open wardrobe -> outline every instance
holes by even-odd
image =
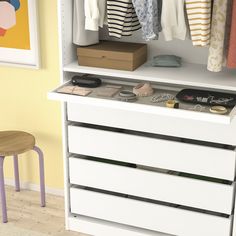
[[[162,236],[166,235],[189,236],[236,236],[235,199],[236,149],[236,0],[58,0],[61,65],[61,84],[48,94],[49,99],[61,101],[63,109],[64,169],[65,195],[65,217],[67,229],[95,236]]]

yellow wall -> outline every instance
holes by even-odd
[[[6,67],[0,67],[0,130],[22,130],[27,131],[35,135],[38,144],[44,152],[45,156],[46,186],[54,188],[63,188],[62,148],[61,131],[61,121],[60,106],[59,102],[51,101],[47,100],[47,92],[59,85],[59,66],[57,20],[57,0],[39,0],[39,12],[41,47],[42,69],[38,70],[23,69]],[[30,152],[20,157],[20,173],[22,181],[28,181],[39,184],[38,171],[38,161],[34,152]],[[13,178],[13,171],[12,158],[8,157],[4,168],[6,178]]]

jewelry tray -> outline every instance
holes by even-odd
[[[183,102],[195,104],[209,105],[212,106],[217,105],[221,105],[227,107],[234,107],[236,104],[236,95],[232,94],[225,93],[219,92],[202,90],[188,89],[184,89],[180,91],[176,96],[177,99]]]

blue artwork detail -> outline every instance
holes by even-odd
[[[20,0],[11,0],[9,1],[11,5],[13,5],[16,11],[20,8]]]

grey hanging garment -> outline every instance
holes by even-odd
[[[73,24],[73,43],[80,46],[87,46],[91,45],[96,44],[99,42],[99,32],[97,31],[91,31],[85,30],[85,21],[84,4],[84,0],[74,0],[74,5]]]
[[[148,0],[144,1],[136,0],[132,0],[134,7],[140,23],[142,27],[143,35],[144,40],[148,41],[151,40],[157,40],[159,37],[159,33],[162,29],[161,24],[161,18],[162,0]]]

